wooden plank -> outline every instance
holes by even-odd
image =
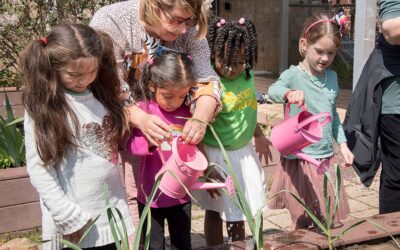
[[[31,203],[20,205],[0,208],[0,234],[11,232],[31,229],[41,227],[41,213],[39,201]]]
[[[313,249],[317,248],[321,249],[328,248],[327,239],[324,235],[310,230],[301,229],[290,232],[286,232],[270,235],[263,240],[269,244],[269,249]],[[343,246],[377,239],[386,238],[389,236],[386,232],[382,230],[370,223],[364,221],[364,223],[354,228],[347,233],[339,240],[335,242],[335,246]],[[365,219],[373,221],[377,223],[387,230],[393,236],[400,234],[400,212],[372,216]],[[340,234],[344,230],[355,223],[364,219],[353,219],[355,220],[349,220],[337,225],[332,231],[333,236]]]
[[[13,179],[0,181],[1,198],[0,199],[0,208],[5,207],[27,203],[35,202],[39,201],[39,196],[35,188],[32,186],[28,177],[24,177],[26,178]]]

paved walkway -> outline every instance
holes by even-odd
[[[342,174],[346,191],[348,195],[351,212],[349,219],[360,218],[378,214],[378,191],[379,179],[377,176],[370,188],[366,188],[360,183],[358,178],[351,168],[342,170]],[[264,215],[263,228],[265,235],[281,231],[286,231],[291,224],[290,215],[286,209],[278,210],[272,210],[268,209]],[[194,205],[192,215],[192,243],[193,249],[200,249],[206,246],[203,232],[204,212]],[[276,117],[282,117],[282,105],[274,104],[264,104],[259,106],[259,119],[264,119],[269,116],[276,115]],[[348,101],[351,94],[351,90],[341,90],[337,105],[340,118],[343,120]],[[271,185],[276,162],[279,158],[279,154],[275,150],[273,162],[266,166],[263,165],[268,187]],[[266,93],[269,85],[276,80],[269,78],[256,77],[256,89],[261,92]],[[247,235],[250,236],[250,230],[247,226],[246,231]],[[224,227],[225,240],[227,241],[226,230]]]

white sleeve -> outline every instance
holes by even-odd
[[[83,211],[79,205],[74,203],[67,197],[59,183],[57,171],[54,166],[44,166],[41,159],[38,154],[35,139],[33,124],[29,116],[25,111],[24,123],[26,152],[27,170],[29,174],[31,183],[37,190],[44,205],[50,213],[56,225],[58,233],[65,235],[73,233],[84,227],[90,219],[91,217],[90,213]]]

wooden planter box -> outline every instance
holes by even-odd
[[[28,230],[42,226],[41,225],[41,213],[38,194],[30,182],[26,167],[19,167],[15,168],[5,169],[0,170],[0,235],[9,232]]]
[[[6,114],[5,101],[5,96],[4,91],[6,91],[12,107],[14,114],[15,117],[22,117],[24,114],[24,109],[22,103],[22,98],[21,100],[22,93],[21,89],[17,89],[14,87],[8,87],[4,88],[0,88],[0,115],[4,115]]]

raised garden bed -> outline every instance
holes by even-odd
[[[0,170],[0,219],[0,234],[11,232],[33,229],[41,226],[41,213],[38,194],[31,184],[27,172],[26,167],[18,167],[14,168],[4,169]]]

